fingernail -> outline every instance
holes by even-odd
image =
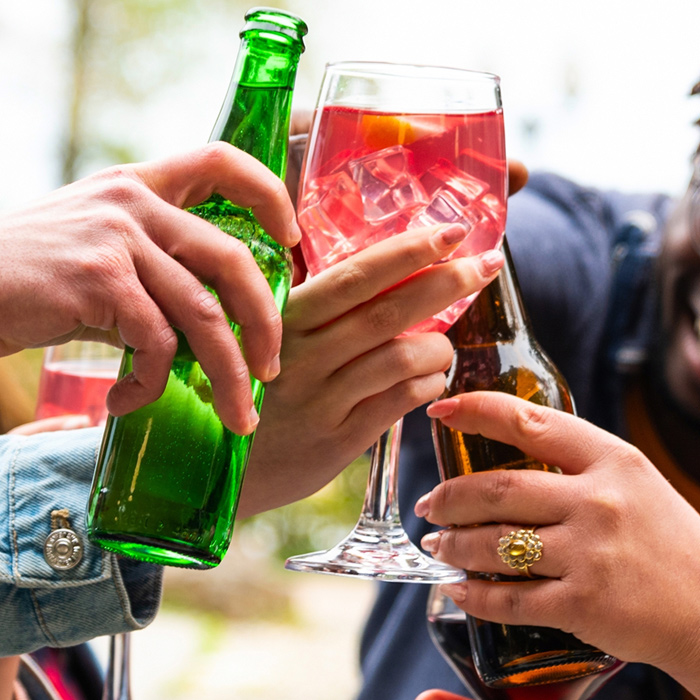
[[[259,422],[260,418],[258,413],[254,407],[252,407],[249,416],[250,422],[249,427],[251,433],[257,426]]]
[[[465,226],[461,224],[452,224],[439,228],[433,235],[433,239],[438,247],[447,249],[464,240],[467,234],[467,230]]]
[[[429,514],[430,510],[430,493],[429,493],[422,496],[416,503],[414,507],[414,512],[417,517],[424,517]]]
[[[439,591],[453,600],[457,603],[463,603],[467,597],[467,592],[464,584],[452,583],[454,584],[439,584]]]
[[[291,220],[290,231],[291,237],[293,241],[293,245],[296,245],[301,239],[302,235],[301,230],[295,218]]]
[[[271,362],[268,369],[268,381],[270,381],[279,375],[281,368],[280,357],[276,356]]]
[[[484,276],[488,277],[500,270],[504,263],[504,258],[503,253],[499,250],[490,250],[481,254],[479,257]]]
[[[453,414],[459,404],[459,400],[456,398],[447,398],[429,404],[426,410],[427,415],[432,418],[444,418]]]
[[[421,547],[426,551],[430,553],[436,552],[439,548],[440,532],[435,532],[425,535],[421,540]]]

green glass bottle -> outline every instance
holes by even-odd
[[[470,391],[491,390],[513,394],[534,403],[574,413],[574,402],[565,379],[535,338],[520,295],[516,274],[506,240],[503,245],[506,262],[498,277],[484,289],[449,332],[455,351],[443,398]],[[539,627],[502,625],[467,616],[460,634],[463,640],[468,634],[474,665],[482,681],[493,689],[561,682],[603,671],[615,663],[616,659],[560,630]],[[558,472],[557,467],[540,462],[512,446],[477,435],[470,435],[448,428],[436,419],[432,424],[434,441],[442,480],[476,472],[497,469],[534,469]],[[521,576],[516,577],[468,572],[468,577],[485,579],[495,582],[522,581]]]
[[[88,505],[87,524],[89,539],[107,550],[153,563],[208,569],[219,564],[230,543],[239,496],[253,437],[235,435],[225,428],[214,409],[211,387],[182,334],[178,333],[179,345],[164,393],[157,401],[125,416],[108,418]],[[224,140],[256,157],[282,179],[285,173],[293,86],[307,28],[302,19],[276,9],[256,8],[248,11],[231,83],[210,141]],[[280,312],[285,306],[291,283],[292,265],[290,253],[262,230],[252,214],[214,193],[209,200],[189,210],[247,244],[268,281]],[[259,412],[265,390],[261,382],[251,378],[254,403]],[[132,350],[126,348],[119,377],[132,371]],[[232,323],[233,332],[238,336],[240,329]]]

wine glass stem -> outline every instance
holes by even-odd
[[[399,419],[394,425],[381,435],[372,448],[368,484],[362,510],[362,519],[391,524],[400,524],[400,520],[398,500],[398,463],[403,419]]]
[[[109,658],[103,691],[102,700],[131,700],[130,683],[130,637],[128,633],[110,636]]]

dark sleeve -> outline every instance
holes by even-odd
[[[588,416],[592,399],[593,360],[599,352],[608,310],[613,269],[612,260],[616,234],[632,212],[645,211],[661,216],[663,198],[656,195],[641,195],[602,191],[580,186],[562,177],[544,173],[532,174],[527,187],[509,200],[507,235],[527,311],[530,317],[535,335],[570,384],[580,415]]]

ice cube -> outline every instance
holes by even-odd
[[[487,183],[466,173],[444,158],[441,158],[430,168],[424,173],[420,180],[423,187],[428,194],[432,195],[443,188],[450,191],[460,202],[464,206],[481,198],[490,190]]]
[[[378,224],[399,216],[408,214],[423,206],[429,200],[419,181],[410,171],[410,152],[399,145],[381,150],[350,162],[350,168],[354,180],[357,184],[362,198],[365,220],[372,224]]]
[[[467,229],[467,234],[463,242],[454,252],[450,254],[449,259],[456,257],[472,255],[480,253],[499,244],[505,225],[505,216],[498,216],[480,200],[464,206],[451,191],[442,189],[435,193],[430,203],[423,209],[415,214],[409,224],[409,228],[454,223],[462,223]]]
[[[298,217],[299,223],[305,234],[302,240],[302,249],[309,271],[314,274],[343,259],[362,246],[367,235],[366,225],[363,215],[363,205],[358,186],[346,172],[342,171],[331,175],[314,179],[300,202]]]
[[[463,205],[448,189],[439,189],[433,196],[430,202],[411,219],[410,227],[424,226],[460,222],[470,227],[480,218],[480,213],[476,212],[473,207]]]

